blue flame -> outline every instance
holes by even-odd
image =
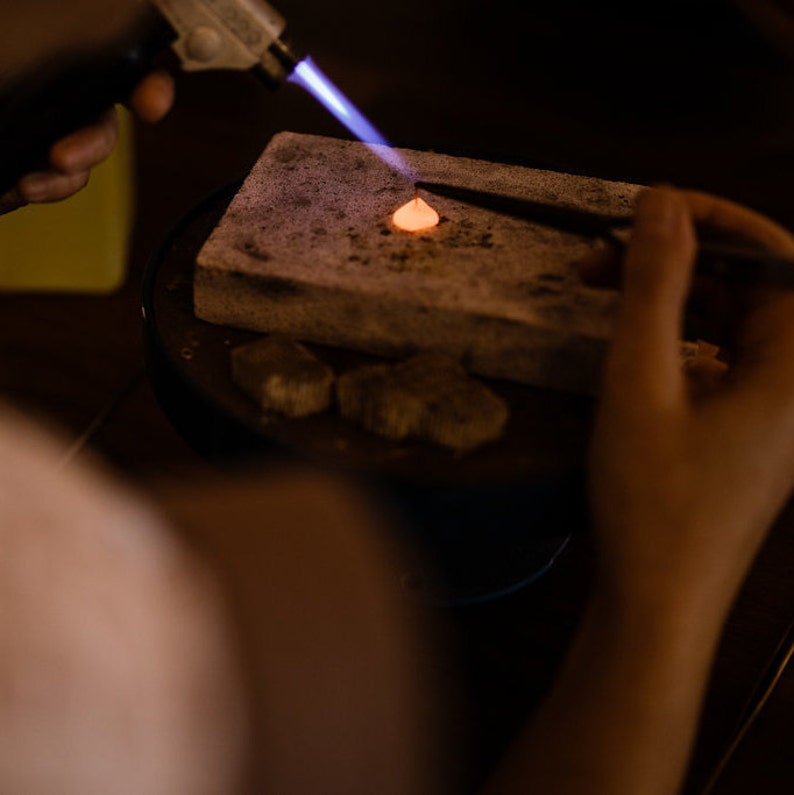
[[[306,57],[295,67],[288,81],[302,87],[311,93],[333,116],[389,166],[410,181],[416,181],[416,176],[404,159],[393,149],[385,138],[353,104],[327,77],[316,65],[310,57]]]

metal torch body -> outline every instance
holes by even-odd
[[[185,71],[229,69],[244,70],[254,69],[268,82],[274,85],[282,83],[291,73],[298,61],[285,37],[286,21],[272,6],[261,0],[146,0],[158,9],[174,30],[176,38],[172,47]]]

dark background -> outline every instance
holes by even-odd
[[[393,143],[561,169],[645,183],[660,181],[712,191],[747,203],[794,227],[789,187],[794,169],[794,79],[789,63],[770,48],[729,3],[713,2],[529,2],[442,0],[361,1],[282,0],[280,7],[296,45],[308,52]],[[247,74],[178,75],[177,103],[169,117],[157,126],[137,125],[137,215],[128,280],[114,296],[0,295],[0,386],[6,396],[54,419],[72,434],[90,433],[90,445],[124,476],[145,489],[162,474],[187,477],[209,465],[174,431],[145,380],[134,380],[145,364],[140,308],[145,266],[179,218],[215,190],[246,174],[272,135],[283,130],[349,137],[310,96],[289,84],[272,93]],[[547,688],[577,620],[591,562],[588,537],[578,535],[548,575],[519,593],[489,603],[450,611],[458,629],[465,660],[470,711],[459,732],[473,743],[465,761],[467,779],[473,786]],[[794,599],[794,517],[789,509],[780,520],[749,579],[728,625],[704,714],[703,730],[694,759],[691,792],[697,792],[732,736],[737,721],[791,622]],[[740,748],[714,793],[789,793],[793,773],[789,742],[794,733],[794,678],[789,672]]]
[[[784,184],[794,126],[794,96],[789,65],[773,52],[730,3],[710,0],[658,3],[559,1],[553,3],[469,2],[403,0],[392,5],[351,0],[336,4],[289,0],[280,5],[295,44],[314,59],[394,144],[551,166],[640,182],[665,181],[721,192],[773,212],[787,222],[781,187],[771,184],[771,172]],[[208,74],[181,78],[178,104],[170,120],[142,140],[142,167],[169,176],[172,190],[208,187],[248,168],[273,133],[285,129],[347,137],[347,132],[299,88],[287,85],[269,96],[249,76]],[[165,162],[145,147],[155,135],[160,153],[171,135],[184,142],[185,127],[196,146],[206,145],[200,165],[191,150],[168,154]]]

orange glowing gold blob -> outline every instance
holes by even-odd
[[[438,213],[425,201],[417,196],[394,212],[392,219],[395,226],[401,230],[414,232],[431,228],[437,226],[440,219]]]

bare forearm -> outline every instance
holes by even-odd
[[[743,293],[725,311],[732,314],[731,367],[704,390],[694,390],[680,361],[680,342],[698,244],[696,226],[767,247],[784,256],[794,256],[794,240],[784,228],[735,203],[697,192],[664,189],[642,192],[636,204],[630,245],[621,262],[621,301],[605,366],[588,467],[591,515],[598,548],[597,591],[551,694],[496,774],[489,795],[511,795],[519,792],[549,795],[675,795],[683,780],[720,631],[730,605],[773,519],[789,496],[794,480],[794,371],[780,364],[794,359],[794,295],[791,291]]]
[[[487,795],[512,795],[518,793],[617,795],[641,793],[645,795],[672,795],[680,790],[697,724],[698,716],[722,621],[690,610],[678,616],[669,606],[661,610],[617,609],[596,598],[587,613],[552,692],[509,753],[487,789]]]

